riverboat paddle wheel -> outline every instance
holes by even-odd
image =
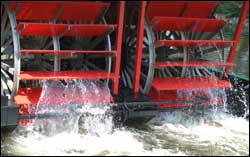
[[[43,91],[42,87],[44,80],[51,82],[55,81],[68,82],[78,80],[98,80],[108,85],[111,92],[104,92],[97,95],[89,90],[89,96],[84,96],[79,92],[74,95],[74,103],[98,103],[104,100],[113,104],[113,110],[123,117],[123,121],[130,118],[137,117],[152,116],[162,111],[191,106],[208,106],[212,104],[223,104],[220,95],[212,95],[208,93],[209,89],[216,90],[220,89],[231,88],[231,84],[227,79],[230,67],[236,66],[233,62],[234,54],[237,46],[249,3],[244,2],[235,35],[233,40],[225,40],[222,29],[229,21],[216,17],[216,11],[221,3],[217,1],[173,1],[129,2],[73,1],[7,1],[1,3],[1,95],[2,99],[1,114],[2,119],[1,126],[9,125],[8,119],[3,117],[9,117],[9,121],[25,118],[44,117],[31,112],[31,108],[37,105]],[[54,104],[67,103],[67,96],[73,93],[64,93],[63,89],[56,88],[53,94],[47,95],[49,100],[47,104]],[[17,115],[13,116],[18,111]]]

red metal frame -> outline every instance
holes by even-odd
[[[142,1],[140,5],[140,7],[138,19],[138,26],[137,30],[138,34],[137,39],[136,48],[135,65],[134,77],[133,84],[133,91],[136,95],[139,91],[140,75],[141,66],[142,48],[143,43],[142,43],[144,36],[144,24],[145,10],[147,2],[146,1]]]
[[[228,57],[227,62],[232,63],[234,58],[235,53],[240,39],[240,35],[243,27],[246,16],[249,6],[249,1],[244,1],[241,11],[237,26],[234,36],[234,38],[235,44],[231,47],[230,52]],[[230,69],[228,68],[226,68],[225,73],[227,77],[230,71]]]
[[[96,36],[108,32],[113,29],[116,29],[116,48],[110,51],[102,50],[36,50],[32,49],[26,50],[19,50],[18,53],[56,53],[54,52],[63,53],[114,53],[115,55],[114,59],[115,65],[112,74],[104,70],[73,71],[60,71],[56,72],[52,71],[22,71],[19,76],[21,80],[49,80],[72,79],[84,79],[105,78],[109,78],[113,79],[113,93],[118,95],[119,77],[120,65],[121,53],[122,41],[123,25],[124,13],[125,1],[118,2],[117,19],[117,24],[62,24],[40,23],[22,22],[17,25],[16,29],[20,31],[20,35],[43,35],[70,36],[89,36],[87,35]],[[27,19],[33,19],[41,18],[50,19],[51,16],[55,18],[55,14],[53,14],[53,7],[48,8],[49,11],[47,12],[48,16],[44,17],[40,16],[41,12],[33,9],[37,7],[37,2],[22,2],[22,7],[30,12],[34,11],[33,14],[28,14],[31,16],[37,16],[35,17],[30,17]],[[109,7],[109,3],[102,3],[85,2],[81,3],[78,3],[84,6],[87,5],[88,10],[94,8],[93,12],[101,11],[101,7]],[[41,94],[38,92],[33,92],[34,95],[30,94],[26,96],[18,97],[15,102],[18,104],[28,103],[27,99],[31,100],[32,95],[35,99],[37,95]],[[74,9],[71,7],[76,5],[75,3],[71,5],[70,2],[65,2],[60,3],[52,2],[48,2],[48,3],[56,5],[68,4],[63,7],[64,11],[67,11],[67,9]],[[82,18],[82,14],[74,13],[74,17],[67,16],[71,20],[75,18],[80,19]],[[60,20],[67,15],[62,12],[58,18]],[[30,4],[31,6],[35,5],[34,8],[26,6]],[[101,6],[99,7],[95,7],[95,3]],[[90,12],[91,16],[97,16]],[[91,18],[84,15],[83,18]],[[44,2],[39,2],[40,3],[44,5]],[[18,14],[24,18],[22,14]],[[77,7],[77,13],[79,10]],[[81,10],[82,12],[82,8],[80,5]],[[22,92],[21,88],[19,91]],[[33,103],[36,101],[32,101]]]
[[[17,20],[53,20],[56,15],[57,12],[60,7],[64,6],[62,10],[62,11],[58,17],[59,20],[68,20],[72,21],[79,20],[91,20],[96,19],[102,7],[110,7],[109,3],[97,2],[93,3],[93,2],[82,1],[78,2],[62,1],[22,1],[20,4],[19,9],[16,13],[16,16]],[[9,6],[11,10],[15,10],[16,6],[18,5],[18,1],[12,1]],[[44,12],[44,8],[48,9],[46,10],[48,11]],[[89,14],[83,14],[83,11],[87,13]]]
[[[212,94],[211,91],[203,90],[196,91],[195,94],[190,94],[192,93],[186,94],[184,92],[182,96],[179,95],[178,97],[178,94],[176,90],[167,91],[163,91],[159,92],[155,90],[150,90],[149,95],[151,97],[158,101],[170,101],[174,100],[187,101],[194,100],[196,96],[202,97],[210,99],[210,101],[201,103],[199,106],[204,106],[212,104],[221,105],[223,105],[223,102],[221,98],[217,96]],[[197,104],[191,103],[174,103],[172,104],[164,104],[158,105],[158,108],[178,108],[190,106],[194,106]]]
[[[140,10],[138,18],[138,31],[137,29],[138,34],[137,38],[138,38],[137,42],[136,53],[135,67],[134,78],[134,83],[133,81],[134,86],[133,90],[135,94],[138,93],[139,89],[140,72],[141,62],[142,48],[142,44],[144,29],[144,19],[145,13],[146,3],[147,2],[143,1],[140,6]],[[249,6],[249,2],[247,1],[245,1],[242,8],[239,20],[234,36],[234,40],[232,41],[233,45],[230,50],[229,56],[227,60],[226,64],[229,65],[228,67],[226,67],[225,73],[227,74],[229,73],[229,66],[235,66],[232,62],[233,62],[234,55],[240,38],[240,33],[241,33],[245,18],[246,18],[246,14]],[[159,8],[162,5],[158,5]],[[193,19],[191,18],[190,18],[188,19]]]
[[[123,27],[124,13],[125,5],[125,1],[120,1],[118,7],[118,12],[119,10],[118,17],[118,27],[116,37],[116,54],[115,59],[114,76],[115,74],[113,85],[113,92],[114,94],[118,94],[119,82],[120,63],[121,55],[122,41]]]
[[[182,31],[201,32],[213,32],[221,28],[226,24],[228,20],[224,19],[215,19],[201,18],[181,17],[162,17],[156,16],[152,18],[152,20],[148,23],[153,26],[153,30],[169,30]],[[195,26],[194,24],[195,22]]]
[[[110,29],[116,28],[118,26],[117,25],[97,24],[60,24],[40,23],[32,23],[22,22],[17,25],[16,30],[18,30],[20,31],[20,35],[25,36],[25,35],[34,36],[61,36],[59,35],[68,36],[97,36],[101,35],[105,33]]]
[[[192,77],[185,78],[183,77],[172,77],[158,78],[154,78],[152,82],[152,87],[157,90],[159,91],[170,90],[183,90],[198,89],[217,88],[232,88],[231,83],[225,80],[221,80],[215,76],[194,76]]]
[[[209,66],[236,66],[236,64],[232,63],[227,63],[219,61],[191,61],[187,62],[177,61],[173,62],[175,61],[167,61],[163,62],[156,62],[155,61],[154,66],[159,67],[179,67],[177,66],[182,67],[192,67]]]
[[[121,57],[122,39],[124,19],[125,1],[120,1],[118,7],[117,26],[116,39],[116,55],[114,58],[114,72],[107,76],[106,73],[100,75],[100,77],[110,78],[111,76],[113,79],[113,93],[118,94],[119,85],[119,81],[120,63]],[[140,2],[140,7],[138,19],[138,26],[137,31],[138,33],[136,47],[136,59],[134,63],[135,65],[134,77],[133,84],[133,90],[136,95],[139,91],[140,76],[142,51],[142,43],[144,35],[144,20],[147,2],[145,1]],[[242,30],[244,22],[247,12],[249,6],[249,2],[245,1],[242,8],[238,24],[235,32],[233,41],[235,44],[231,47],[228,59],[227,60],[227,64],[232,64],[236,49],[240,38],[240,34]],[[184,86],[180,80],[179,86],[175,84],[179,81],[171,78],[172,79],[168,82],[162,83],[161,84],[159,80],[155,80],[152,84],[154,86],[160,87],[156,89],[164,88],[164,91],[168,86],[168,90],[170,87],[165,84],[170,82],[174,86],[170,89],[179,89],[183,88],[186,89],[192,88],[194,87]],[[197,86],[197,82],[201,84],[198,87],[208,88],[208,86],[213,88],[217,88],[219,86],[228,87],[232,86],[227,82],[220,81],[222,82],[215,84],[211,83],[211,79],[205,79],[208,83],[204,85],[204,80],[196,80],[196,86]],[[37,77],[40,79],[58,79],[58,76],[46,75],[46,76],[35,76],[29,75],[32,73],[28,73],[24,78],[27,80],[32,79],[37,79]],[[71,72],[70,78],[78,78],[87,77],[89,78],[96,77],[96,73],[85,75],[87,74]],[[39,53],[40,52],[44,52],[49,53],[55,50],[28,50]],[[68,76],[69,75],[62,72],[60,72],[60,78]],[[58,50],[62,53],[68,53],[73,50]],[[181,19],[173,16],[174,23]],[[74,52],[83,53],[88,52],[84,50],[80,51],[75,50]],[[66,28],[64,26],[60,32],[60,33],[64,32]],[[229,72],[229,68],[226,68],[225,73],[228,74]],[[106,51],[99,51],[99,53],[106,53]],[[193,19],[188,16],[184,19]],[[23,52],[26,50],[21,50],[18,52]],[[183,44],[184,41],[178,42]],[[91,51],[87,51],[90,53],[95,52]],[[166,85],[166,88],[161,85]],[[105,28],[110,26],[106,25]],[[168,19],[172,19],[169,16]],[[178,41],[172,41],[176,43]],[[117,25],[112,25],[115,27]],[[21,74],[20,76],[25,76]],[[157,82],[159,85],[157,86]],[[97,33],[99,32],[92,32]],[[87,33],[93,33],[89,32]],[[153,20],[155,19],[150,19]]]
[[[92,92],[94,91],[89,91],[89,92],[83,95],[80,91],[76,91],[80,89],[73,89],[76,90],[71,92],[75,92],[74,98],[72,98],[72,94],[70,94],[70,92],[65,93],[64,89],[62,88],[60,88],[56,87],[58,88],[53,88],[53,93],[47,95],[48,98],[45,98],[48,100],[45,100],[47,105],[48,104],[54,105],[57,104],[65,104],[70,103],[69,101],[77,103],[82,103],[87,102],[91,103],[102,102],[108,98],[110,102],[111,101],[112,103],[113,99],[112,97],[109,93],[108,97],[106,94],[108,93],[104,92],[99,92],[101,93],[97,95]],[[23,105],[25,104],[30,105],[35,105],[38,103],[41,96],[42,90],[42,88],[38,87],[34,88],[20,88],[17,94],[14,98],[15,103],[22,106]]]
[[[194,46],[198,47],[199,46],[203,47],[214,46],[216,45],[218,47],[225,47],[233,45],[234,41],[228,40],[156,40],[155,43],[156,45],[171,46],[188,46],[193,47],[191,46],[196,47]]]
[[[73,70],[71,71],[60,71],[56,72],[52,71],[21,71],[19,76],[21,80],[51,80],[70,79],[87,79],[104,78],[112,78],[114,77],[113,73],[110,73],[104,70],[80,70],[82,71],[77,70]]]
[[[217,5],[221,4],[221,2],[215,1],[151,1],[147,13],[147,15],[150,19],[156,15],[156,14],[160,16],[175,17],[177,17],[181,15],[184,17],[188,17],[205,18],[209,17],[211,13],[212,10],[213,12],[213,7],[217,6]]]

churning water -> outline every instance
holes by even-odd
[[[191,155],[249,155],[249,121],[243,118],[235,117],[220,111],[207,111],[203,116],[195,114],[189,111],[179,111],[162,113],[148,122],[143,124],[139,123],[117,128],[113,127],[112,118],[105,113],[109,110],[110,103],[103,103],[108,101],[109,90],[107,86],[94,81],[78,81],[73,82],[60,82],[52,83],[45,82],[43,86],[43,92],[39,102],[38,108],[32,109],[39,113],[47,113],[49,107],[45,105],[54,98],[61,99],[67,98],[67,104],[62,104],[49,109],[51,111],[58,111],[68,113],[67,117],[55,117],[48,120],[37,119],[25,126],[19,126],[14,132],[7,136],[1,137],[1,155],[97,155]],[[77,93],[86,98],[91,91],[98,97],[101,97],[105,100],[99,102],[97,106],[88,101],[86,105],[75,104],[74,100],[76,99],[75,94]],[[78,121],[82,114],[87,111],[95,116],[86,116],[81,124]],[[56,95],[54,91],[59,89],[64,93]],[[106,100],[101,93],[107,94]]]

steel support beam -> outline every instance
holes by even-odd
[[[119,82],[120,65],[121,55],[122,41],[123,27],[124,13],[125,5],[125,1],[120,1],[118,7],[118,12],[119,10],[118,17],[118,27],[116,37],[116,46],[115,44],[116,50],[114,73],[115,75],[113,86],[113,92],[115,95],[118,94]]]
[[[135,61],[134,65],[135,65],[134,75],[133,86],[133,92],[136,94],[138,94],[139,90],[140,76],[141,70],[141,66],[142,50],[144,34],[144,23],[145,11],[147,3],[146,1],[142,1],[141,3],[140,1],[140,6],[138,20],[137,35],[136,48]]]

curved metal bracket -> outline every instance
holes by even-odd
[[[10,21],[12,34],[14,49],[14,68],[15,70],[13,76],[13,84],[11,96],[11,100],[15,96],[19,87],[19,76],[21,67],[20,54],[18,51],[20,50],[20,40],[18,31],[16,30],[17,22],[15,17],[15,13],[10,11],[9,7],[8,6],[8,2],[6,2],[4,1],[3,3],[8,15]]]

